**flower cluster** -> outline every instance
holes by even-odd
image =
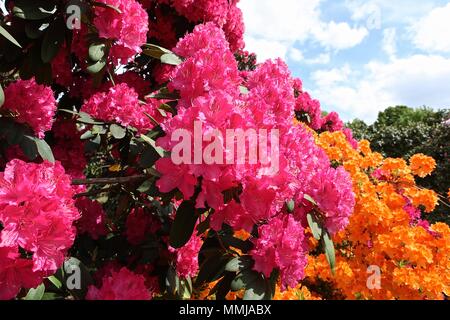
[[[203,242],[201,238],[195,234],[193,234],[187,244],[180,249],[176,249],[169,247],[169,250],[176,254],[176,263],[175,265],[178,276],[182,278],[191,277],[195,277],[199,271],[198,258],[199,252]]]
[[[137,92],[124,83],[120,83],[112,87],[106,92],[98,92],[89,98],[82,107],[81,111],[89,114],[96,119],[111,122],[115,122],[123,126],[131,126],[137,129],[139,133],[144,133],[154,127],[154,124],[148,116],[149,115],[154,115],[158,112],[154,105],[148,104],[140,104]]]
[[[430,225],[421,219],[420,206],[432,211],[438,200],[433,191],[417,188],[412,174],[432,173],[430,167],[433,162],[430,158],[419,155],[412,157],[414,165],[411,170],[403,159],[384,159],[380,154],[372,152],[367,141],[360,142],[357,151],[352,147],[341,132],[324,132],[316,138],[332,160],[342,163],[352,177],[356,198],[355,210],[346,229],[336,234],[333,241],[342,248],[337,256],[336,272],[335,276],[331,275],[324,255],[310,256],[306,273],[309,280],[329,281],[347,299],[442,299],[449,294],[448,262],[450,257],[449,244],[450,229],[447,225],[440,223]],[[379,266],[381,273],[381,289],[371,289],[367,287],[367,270],[368,266]]]
[[[158,144],[166,150],[177,152],[177,141],[173,141],[172,134],[182,128],[191,136],[195,137],[195,124],[200,122],[203,136],[212,135],[227,136],[227,130],[253,130],[261,142],[261,132],[278,132],[279,146],[270,140],[267,147],[274,162],[279,157],[279,171],[273,172],[262,163],[250,163],[248,154],[245,162],[241,164],[225,140],[217,142],[216,154],[221,160],[206,164],[195,164],[189,161],[195,154],[195,142],[190,142],[190,148],[181,155],[186,161],[176,165],[170,158],[163,158],[156,163],[156,168],[162,175],[157,184],[161,192],[169,192],[176,188],[182,192],[186,201],[192,197],[197,186],[202,188],[196,199],[197,208],[209,207],[215,210],[211,217],[211,226],[216,230],[220,230],[224,222],[236,230],[243,229],[251,231],[254,225],[272,218],[282,211],[287,199],[294,199],[300,206],[304,201],[304,195],[317,196],[320,209],[324,211],[325,220],[333,233],[344,228],[352,211],[354,202],[350,178],[342,168],[336,169],[332,168],[327,156],[315,143],[312,134],[302,126],[293,127],[292,123],[295,107],[294,82],[286,65],[280,60],[265,62],[248,74],[245,82],[239,75],[236,62],[227,44],[223,32],[212,23],[197,26],[193,32],[180,41],[174,52],[187,59],[173,71],[170,89],[180,93],[181,98],[178,104],[178,115],[161,123],[166,135],[158,140]],[[286,285],[296,286],[290,276],[297,281],[301,279],[302,270],[287,264],[277,266],[285,270],[283,278]],[[225,201],[224,192],[235,189],[238,199]],[[307,212],[304,208],[297,210],[296,220],[303,221]],[[303,226],[299,223],[293,236],[302,239]],[[242,82],[247,88],[249,93],[243,94],[238,90]],[[203,140],[203,151],[209,145]],[[216,77],[217,73],[226,76]],[[267,267],[277,268],[276,264]],[[296,260],[297,266],[303,265]]]
[[[29,125],[33,130],[37,137],[43,138],[46,131],[48,131],[52,128],[53,120],[56,110],[56,101],[51,88],[37,84],[34,78],[27,80],[19,80],[9,85],[5,90],[5,102],[2,108],[9,110],[13,115],[17,122]]]
[[[151,294],[145,284],[145,278],[141,275],[135,274],[126,268],[124,267],[117,272],[113,271],[112,270],[110,276],[105,276],[102,280],[101,286],[99,289],[94,286],[90,286],[86,297],[87,300],[148,300],[151,298]]]
[[[185,17],[192,22],[212,22],[224,30],[233,52],[244,47],[243,39],[244,28],[241,10],[237,6],[238,0],[229,1],[227,0],[199,0],[195,1],[185,0],[173,0],[172,6],[176,9],[179,14]]]
[[[295,288],[300,280],[304,278],[304,271],[307,261],[306,248],[304,240],[302,225],[291,216],[285,216],[281,218],[277,217],[272,219],[268,224],[259,228],[259,237],[255,242],[255,247],[251,254],[255,262],[255,270],[263,273],[266,277],[270,277],[273,270],[279,267],[282,286],[282,290],[288,286]]]
[[[114,62],[128,63],[135,55],[141,52],[141,46],[146,43],[148,28],[148,17],[147,13],[142,7],[140,3],[135,0],[101,0],[98,2],[117,8],[120,12],[111,8],[100,6],[95,7],[95,17],[93,22],[98,31],[99,37],[115,41],[110,50],[110,55]]]
[[[53,164],[46,162],[40,164],[26,163],[20,160],[13,160],[7,164],[6,171],[0,174],[0,221],[4,228],[0,233],[0,245],[3,255],[3,259],[0,263],[0,268],[7,268],[6,281],[13,281],[1,286],[0,291],[15,288],[15,292],[8,297],[13,298],[22,285],[28,287],[30,283],[38,283],[42,276],[53,274],[63,262],[65,254],[73,243],[75,236],[75,228],[72,223],[79,218],[79,213],[75,207],[72,198],[74,193],[69,176],[65,174],[64,169],[59,163]],[[20,249],[32,254],[32,260],[18,258]],[[26,269],[31,273],[23,278],[10,276],[16,274],[21,274]]]

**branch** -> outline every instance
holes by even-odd
[[[147,175],[136,175],[134,176],[125,177],[105,178],[96,178],[80,179],[76,179],[72,180],[72,185],[99,185],[120,184],[126,184],[145,180],[149,178],[151,178]]]

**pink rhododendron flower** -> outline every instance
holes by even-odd
[[[19,80],[9,85],[5,90],[5,102],[2,107],[12,112],[15,116],[15,120],[20,123],[28,124],[33,130],[36,135],[40,138],[44,138],[44,133],[52,128],[53,120],[56,110],[56,101],[51,88],[37,84],[34,78],[27,80]]]
[[[18,294],[22,287],[27,288],[33,288],[39,285],[42,281],[43,275],[39,272],[32,271],[33,263],[31,260],[20,258],[20,255],[17,246],[0,246],[0,300],[8,300],[13,298]]]
[[[314,193],[310,189],[316,187],[309,182],[318,176],[324,176],[328,184],[333,184],[335,177],[327,175],[328,170],[332,169],[328,158],[324,151],[316,145],[313,136],[301,126],[293,127],[291,122],[296,110],[295,85],[301,90],[301,83],[293,80],[286,64],[280,60],[268,61],[260,65],[253,71],[248,73],[245,85],[250,91],[246,94],[236,94],[242,80],[224,81],[222,77],[216,78],[214,83],[208,80],[214,75],[206,76],[208,64],[225,68],[229,74],[235,74],[237,67],[235,62],[226,65],[222,64],[224,60],[217,59],[205,61],[201,52],[211,50],[224,56],[231,53],[224,40],[223,34],[214,24],[198,25],[193,32],[182,39],[174,50],[186,59],[173,73],[172,89],[180,90],[181,95],[176,116],[164,121],[160,124],[167,135],[157,140],[157,144],[166,150],[174,152],[178,141],[171,141],[171,134],[179,129],[184,129],[191,137],[195,136],[195,124],[201,122],[202,135],[220,132],[222,137],[226,137],[226,129],[278,130],[279,146],[268,143],[267,148],[274,156],[279,158],[279,171],[267,174],[267,169],[260,163],[252,164],[248,162],[248,151],[245,164],[237,164],[236,157],[232,163],[195,164],[192,162],[195,146],[191,140],[190,156],[191,162],[175,165],[170,158],[164,158],[157,161],[156,168],[162,175],[157,184],[161,192],[169,192],[177,188],[183,193],[184,199],[188,199],[194,194],[194,190],[201,177],[201,189],[195,203],[198,208],[210,207],[216,210],[211,217],[211,226],[218,231],[224,222],[237,230],[243,229],[250,232],[255,224],[270,219],[282,210],[287,199],[303,200],[304,194]],[[342,198],[339,190],[330,188],[326,190],[333,193],[330,198],[340,199],[339,208],[353,209],[351,199]],[[224,203],[223,192],[235,188],[239,188],[239,202]],[[230,151],[224,140],[219,140],[224,160]],[[336,207],[328,206],[330,217],[335,215]],[[203,150],[209,144],[203,140]],[[342,215],[348,216],[348,209]],[[198,68],[206,70],[200,73]],[[351,186],[350,179],[346,187]]]
[[[209,22],[213,23],[218,27],[224,30],[233,52],[244,47],[243,36],[244,32],[244,28],[242,12],[237,6],[238,0],[231,1],[227,0],[173,0],[172,5],[177,11],[181,15],[185,17],[192,22]]]
[[[56,271],[62,264],[67,250],[72,246],[75,236],[74,221],[79,218],[79,214],[75,207],[72,198],[74,194],[70,179],[59,162],[52,164],[46,161],[41,164],[27,163],[16,159],[8,163],[4,172],[0,173],[0,223],[4,226],[0,233],[0,251],[6,254],[2,257],[0,252],[0,270],[4,268],[5,279],[0,278],[0,283],[5,280],[13,291],[20,287],[33,288],[42,281],[42,277],[49,275]],[[32,254],[32,259],[19,259],[18,247]],[[11,297],[12,290],[7,296]]]
[[[331,132],[340,131],[344,129],[344,124],[337,113],[336,112],[332,112],[326,116],[322,119],[323,123],[322,126],[322,130]]]
[[[75,204],[81,214],[81,218],[77,221],[77,225],[78,233],[81,234],[87,233],[92,239],[96,240],[100,237],[105,236],[108,232],[105,223],[106,216],[102,206],[99,202],[91,200],[85,197],[77,199]]]
[[[79,213],[76,209],[72,198],[74,194],[69,176],[65,174],[64,170],[60,163],[52,164],[44,161],[42,164],[26,163],[20,160],[14,160],[8,163],[4,173],[0,173],[0,219],[4,228],[0,233],[0,246],[19,246],[28,251],[33,253],[33,271],[54,271],[62,264],[65,253],[72,244],[75,237],[75,229],[72,223],[79,218]]]
[[[134,245],[138,245],[145,241],[148,235],[153,235],[161,228],[161,224],[156,217],[151,214],[152,213],[147,212],[142,208],[133,208],[128,217],[126,223],[126,234],[128,242]]]
[[[300,223],[294,219],[291,215],[285,215],[282,217],[277,217],[270,220],[268,224],[262,226],[258,228],[259,237],[255,241],[255,248],[251,251],[251,255],[255,262],[254,269],[259,272],[261,272],[268,278],[274,269],[278,269],[280,273],[282,289],[286,289],[288,286],[293,288],[297,286],[298,282],[304,278],[304,269],[307,263],[304,230]]]
[[[52,74],[56,83],[62,86],[69,87],[72,85],[73,79],[72,71],[72,67],[68,50],[64,47],[59,50],[59,51],[55,58],[51,61],[52,69]]]
[[[54,145],[51,147],[56,160],[60,161],[66,172],[68,174],[73,178],[80,178],[84,177],[84,173],[87,163],[84,153],[84,144],[80,138],[82,133],[78,130],[75,122],[69,119],[57,118],[53,126],[52,130]]]
[[[307,92],[300,92],[298,97],[296,100],[296,109],[297,117],[300,117],[300,121],[305,121],[312,129],[317,130],[321,128],[323,123],[320,105],[320,102],[317,100],[313,100]]]
[[[175,28],[175,17],[171,14],[164,14],[160,8],[155,8],[155,19],[150,21],[149,25],[149,29],[148,36],[151,38],[155,38],[159,42],[161,46],[171,49],[176,45],[178,40]]]
[[[148,17],[147,12],[143,9],[141,4],[134,0],[99,0],[99,2],[116,7],[122,12],[120,13],[113,9],[95,6],[95,13],[94,24],[101,38],[116,40],[110,51],[110,55],[116,65],[118,62],[125,63],[131,61],[134,56],[142,51],[141,46],[146,43],[148,28]]]
[[[325,225],[328,231],[333,234],[341,230],[347,226],[349,222],[349,218],[353,211],[355,203],[355,196],[352,187],[352,181],[350,175],[342,166],[336,169],[330,168],[328,170],[318,173],[310,182],[309,195],[317,202],[318,206],[325,215]]]
[[[349,128],[345,128],[343,131],[347,139],[347,140],[356,151],[358,147],[358,141],[355,139],[354,139],[352,130]]]
[[[150,292],[145,285],[145,278],[141,275],[137,275],[124,267],[117,272],[112,271],[110,276],[105,276],[102,281],[101,287],[99,289],[94,286],[90,286],[85,300],[150,300],[151,297]]]
[[[176,269],[178,276],[183,278],[190,277],[194,277],[198,272],[199,267],[198,262],[198,255],[203,243],[202,239],[194,232],[189,241],[186,245],[181,248],[175,249],[169,246],[169,250],[176,253]]]
[[[153,107],[149,105],[141,105],[139,101],[138,95],[135,90],[124,83],[122,83],[110,88],[107,92],[100,92],[95,94],[82,106],[81,111],[90,114],[93,118],[109,122],[115,122],[124,126],[131,126],[137,129],[139,133],[144,133],[152,129],[154,125],[151,120],[147,117],[146,113],[152,115],[155,111]]]

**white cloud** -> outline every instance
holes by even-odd
[[[352,71],[350,67],[347,63],[346,65],[340,68],[335,68],[327,70],[319,70],[313,73],[311,77],[314,82],[320,87],[323,88],[347,81],[348,81]]]
[[[356,21],[365,23],[368,29],[381,29],[385,24],[411,23],[422,17],[424,12],[428,12],[435,8],[441,0],[434,0],[416,1],[412,2],[411,0],[345,0],[344,4],[351,12],[353,21]]]
[[[307,64],[326,64],[330,63],[331,59],[330,53],[323,53],[313,58],[310,58],[305,60]]]
[[[354,28],[350,27],[349,24],[341,22],[342,23],[336,23],[332,21],[328,23],[322,23],[319,28],[312,30],[315,37],[324,47],[336,49],[345,49],[353,47],[357,45],[362,42],[364,38],[368,35],[368,31],[365,27]]]
[[[449,33],[450,27],[450,2],[446,6],[433,9],[430,13],[421,19],[414,23],[413,28],[415,34],[414,37],[414,44],[421,49],[432,52],[450,52],[450,37]]]
[[[248,50],[256,52],[260,58],[260,61],[268,57],[272,58],[280,56],[280,54],[286,55],[292,49],[296,43],[303,43],[308,40],[315,42],[327,49],[334,50],[341,50],[353,47],[361,43],[368,33],[365,27],[361,27],[355,28],[344,22],[337,23],[333,21],[326,21],[322,20],[320,8],[321,0],[243,0],[239,2],[239,6],[243,12],[246,29],[245,38]],[[271,43],[275,48],[267,50]],[[296,58],[300,58],[297,54]]]
[[[291,48],[289,51],[289,59],[295,62],[300,62],[304,60],[304,58],[303,54],[299,49],[295,48]]]
[[[383,30],[383,42],[382,47],[384,52],[388,55],[390,59],[395,59],[397,50],[396,43],[396,29],[394,28],[388,28]]]
[[[280,41],[264,39],[260,39],[249,36],[245,38],[246,44],[246,50],[257,53],[258,61],[265,61],[266,59],[279,58],[286,59],[286,55],[288,51],[288,46],[284,42]]]
[[[376,119],[378,112],[389,106],[400,105],[406,105],[416,107],[425,105],[430,107],[441,108],[450,106],[450,59],[435,55],[416,55],[403,59],[394,59],[388,63],[372,62],[365,65],[364,70],[365,74],[361,76],[356,72],[347,67],[339,69],[323,70],[314,73],[313,78],[316,83],[316,89],[311,93],[320,100],[324,108],[328,110],[334,110],[340,112],[345,119],[349,120],[357,117],[370,122]]]

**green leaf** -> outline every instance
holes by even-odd
[[[162,47],[156,45],[150,44],[146,44],[144,47],[143,52],[144,54],[156,59],[158,59],[163,63],[171,65],[175,65],[175,66],[180,64],[184,61],[181,58],[171,51]]]
[[[24,298],[24,300],[42,300],[43,297],[45,292],[45,286],[44,284],[40,284],[38,287],[30,289],[27,294]]]
[[[147,180],[143,182],[145,183],[143,183],[138,187],[137,191],[141,193],[145,193],[149,191],[150,191],[151,187],[152,188],[154,180],[150,179]]]
[[[193,233],[198,217],[196,212],[195,205],[193,201],[184,201],[179,207],[176,214],[175,220],[172,226],[170,233],[170,245],[174,248],[180,248],[184,246],[190,239]]]
[[[316,218],[312,213],[308,213],[307,216],[307,218],[308,224],[315,239],[320,240],[322,236],[323,232],[323,229]]]
[[[252,282],[256,281],[258,277],[260,277],[259,273],[256,272],[256,271],[244,269],[244,270],[237,275],[231,283],[230,287],[232,291],[238,291],[244,289],[246,289]]]
[[[52,151],[50,147],[45,140],[35,138],[35,141],[39,155],[41,156],[43,160],[47,160],[53,163],[55,162],[55,159],[53,155]]]
[[[4,104],[5,98],[4,92],[0,83],[0,107]]]
[[[48,27],[50,23],[43,23],[39,21],[29,21],[25,26],[25,32],[28,38],[32,39],[36,39],[40,38]]]
[[[243,300],[263,300],[266,294],[266,282],[260,274],[255,280],[246,285],[246,290],[243,297]]]
[[[35,138],[27,135],[25,135],[19,145],[22,150],[29,160],[35,160],[38,155],[38,150],[36,145]]]
[[[62,288],[62,284],[61,281],[54,276],[51,276],[47,278],[57,289],[61,289]]]
[[[161,158],[161,157],[155,149],[151,146],[147,146],[141,155],[139,162],[139,166],[143,168],[149,168],[153,167],[156,161]]]
[[[247,87],[240,85],[242,86],[239,86],[240,93],[245,95],[249,93],[249,91]]]
[[[226,247],[232,247],[240,249],[243,253],[247,253],[249,251],[253,248],[253,243],[249,240],[242,240],[231,235],[224,235],[226,236],[221,236],[222,241]]]
[[[87,140],[92,138],[96,136],[90,131],[87,131],[81,135],[80,138],[82,140]]]
[[[4,28],[0,25],[0,34],[2,35],[11,42],[20,48],[22,48],[22,47],[12,35]]]
[[[325,232],[322,239],[326,257],[332,272],[334,276],[335,273],[335,250],[333,242],[328,232]]]
[[[116,124],[112,124],[110,127],[110,131],[113,137],[119,140],[123,139],[126,135],[126,129],[121,126],[120,126]]]
[[[165,53],[167,54],[163,54],[160,59],[162,63],[176,66],[182,63],[183,62],[181,58],[176,55],[172,53]]]
[[[14,16],[22,19],[31,20],[39,20],[47,18],[55,14],[57,9],[56,5],[51,3],[45,0],[35,0],[31,1],[27,0],[15,0],[14,3],[13,12]]]
[[[224,300],[226,299],[226,295],[230,292],[231,288],[230,287],[233,280],[235,276],[235,274],[230,272],[226,272],[224,276],[209,293],[210,295],[215,294],[216,298],[216,300]]]
[[[176,100],[180,98],[179,94],[178,93],[169,91],[167,87],[163,87],[156,93],[150,94],[145,97],[146,98],[152,98],[162,100],[162,99],[167,100]]]
[[[173,267],[169,267],[166,278],[166,285],[169,291],[172,295],[179,291],[180,284],[180,280],[177,275],[176,271]]]
[[[88,114],[84,112],[79,112],[78,114],[79,118],[76,120],[79,122],[87,124],[98,125],[102,125],[105,123],[93,120],[91,116]]]
[[[143,53],[146,55],[157,59],[161,59],[161,57],[165,54],[173,54],[173,52],[167,49],[157,45],[151,44],[145,44],[144,46]]]
[[[53,59],[58,53],[61,47],[65,40],[65,35],[66,25],[62,19],[58,19],[48,27],[43,40],[41,48],[41,58],[44,63],[50,63]]]
[[[145,135],[140,135],[141,139],[150,145],[157,153],[160,157],[164,157],[164,149],[160,148],[162,147],[157,147],[156,144],[155,140],[152,139]]]
[[[237,272],[242,271],[242,270],[251,268],[253,264],[253,260],[248,256],[243,256],[239,257],[236,257],[231,260],[226,264],[225,269],[226,271],[233,272]]]
[[[220,252],[219,254],[215,254],[206,259],[202,264],[200,268],[199,273],[196,279],[196,286],[206,283],[212,282],[221,278],[225,270],[225,266],[229,259],[227,256],[223,256]]]
[[[113,10],[120,14],[122,14],[122,11],[118,8],[114,6],[107,4],[99,2],[93,2],[92,4],[95,6],[99,7],[108,8]]]
[[[104,59],[102,59],[98,61],[92,64],[91,64],[87,67],[87,71],[92,74],[96,74],[100,72],[104,69],[106,65],[106,60]]]
[[[105,56],[105,52],[106,46],[104,43],[93,43],[89,48],[89,57],[92,61],[96,62],[100,60]]]
[[[304,195],[304,199],[305,199],[315,205],[317,205],[317,203],[310,195],[306,194]]]
[[[291,200],[286,203],[288,212],[291,213],[295,210],[295,201],[293,200]]]

